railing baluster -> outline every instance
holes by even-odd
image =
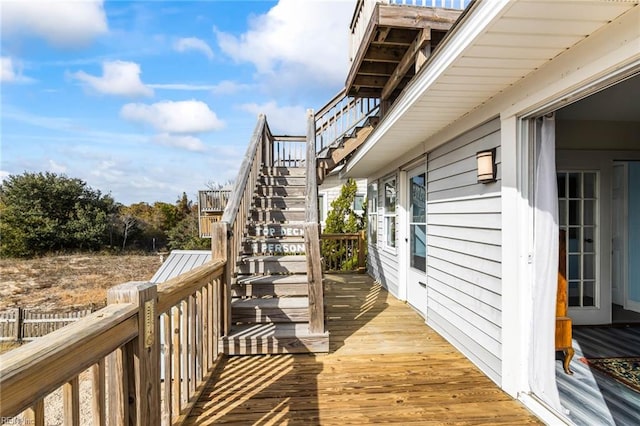
[[[161,322],[163,326],[163,335],[162,337],[164,346],[162,355],[163,363],[163,375],[164,379],[163,400],[162,425],[166,426],[170,426],[171,424],[173,408],[173,398],[172,393],[173,389],[172,370],[173,336],[171,325],[171,310],[161,314]]]
[[[34,425],[39,426],[45,426],[45,420],[44,399],[39,399],[29,408],[25,411],[24,416],[24,424]]]
[[[80,426],[79,394],[79,382],[78,375],[63,385],[63,410],[64,424],[67,425]]]
[[[181,393],[182,385],[181,362],[181,352],[180,325],[181,323],[180,306],[174,306],[170,309],[172,316],[172,327],[171,331],[172,349],[172,362],[171,366],[172,370],[171,393],[172,419],[180,413],[182,408],[182,402]]]
[[[197,348],[196,369],[196,387],[199,382],[203,380],[204,374],[203,361],[204,357],[203,352],[203,331],[204,321],[203,316],[204,314],[203,309],[202,290],[196,292],[196,296],[195,299],[197,316],[196,321],[196,329],[195,331]]]
[[[106,422],[105,400],[106,394],[105,369],[106,365],[104,357],[92,366],[92,403],[93,425],[98,426],[104,426]]]
[[[181,303],[180,334],[181,356],[181,406],[183,407],[189,402],[189,353],[188,355],[189,347],[189,320],[189,307],[187,301],[183,300]]]

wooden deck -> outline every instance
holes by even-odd
[[[330,275],[325,280],[328,327],[330,334],[330,353],[325,355],[293,355],[235,356],[223,360],[186,423],[196,425],[223,424],[295,425],[372,424],[492,424],[541,424],[526,408],[503,392],[455,349],[429,327],[410,307],[395,299],[366,275]]]

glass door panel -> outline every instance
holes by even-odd
[[[599,290],[596,244],[598,213],[597,182],[598,172],[579,171],[581,172],[557,172],[559,207],[559,218],[560,228],[566,230],[567,240],[567,277],[569,288],[569,307],[597,307]]]

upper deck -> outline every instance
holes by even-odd
[[[381,99],[382,101],[393,100],[412,78],[470,2],[470,0],[358,0],[350,27],[350,50],[349,55],[351,66],[345,85],[348,95],[356,97],[368,97]]]

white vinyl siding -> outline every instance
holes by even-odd
[[[427,225],[428,257],[428,304],[427,323],[450,341],[477,365],[493,380],[500,384],[501,366],[501,243],[500,122],[496,119],[460,136],[430,153],[427,167],[428,209]],[[476,152],[497,147],[497,182],[488,184],[477,183],[477,171]]]

